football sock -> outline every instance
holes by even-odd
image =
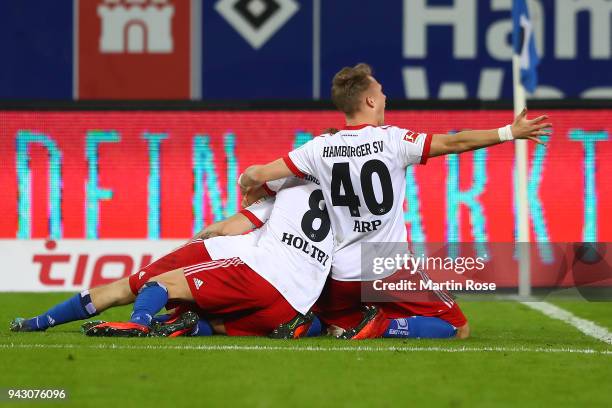
[[[89,318],[98,314],[92,302],[88,290],[77,294],[65,301],[53,307],[45,313],[25,321],[25,324],[29,326],[32,330],[43,331],[50,327],[69,322]]]
[[[152,319],[166,304],[168,300],[168,290],[161,284],[152,280],[152,282],[147,282],[142,288],[135,299],[133,311],[131,317],[130,322],[147,326],[150,326]]]
[[[456,333],[456,328],[447,322],[439,318],[435,317],[414,316],[409,318],[402,318],[389,320],[389,325],[382,337],[389,338],[448,338],[453,337]]]
[[[211,336],[213,333],[211,325],[206,320],[200,319],[197,324],[189,335],[190,336]]]
[[[314,318],[308,331],[306,334],[306,337],[311,337],[320,336],[322,332],[322,326],[321,322],[316,315]]]

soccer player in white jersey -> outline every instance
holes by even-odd
[[[333,242],[329,219],[324,207],[323,195],[317,184],[308,180],[292,177],[285,180],[268,217],[265,205],[250,206],[249,211],[243,212],[259,229],[246,235],[222,236],[193,241],[181,249],[188,259],[173,259],[182,267],[136,274],[129,283],[136,295],[133,312],[129,322],[106,322],[88,327],[87,334],[99,336],[144,336],[149,334],[153,317],[167,304],[195,302],[199,314],[222,322],[214,328],[216,333],[239,336],[267,335],[289,321],[291,337],[299,337],[302,333],[295,331],[295,325],[310,322],[295,317],[307,315],[323,289],[332,262]],[[307,330],[309,325],[303,324],[303,329]]]
[[[407,240],[403,214],[403,204],[405,196],[405,171],[407,166],[426,163],[429,158],[454,153],[461,153],[498,144],[516,139],[529,139],[540,144],[539,136],[544,135],[551,125],[545,115],[529,121],[525,110],[509,125],[497,129],[464,131],[454,134],[428,134],[394,126],[384,126],[384,119],[386,97],[367,64],[359,64],[354,67],[345,67],[334,76],[332,87],[332,99],[337,108],[345,114],[346,127],[334,134],[327,134],[315,138],[284,157],[267,164],[250,166],[238,180],[244,195],[266,182],[294,174],[298,176],[311,175],[320,181],[335,237],[336,250],[333,265],[329,302],[334,309],[339,305],[349,312],[359,305],[361,272],[360,243],[365,242],[401,242]],[[446,315],[454,313],[452,298],[443,296],[425,315]],[[458,325],[458,337],[465,337],[470,332],[463,314],[450,318]],[[376,336],[377,328],[371,328],[369,336]],[[353,313],[354,321],[360,315]]]

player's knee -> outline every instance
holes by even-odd
[[[128,278],[125,278],[115,282],[116,285],[115,290],[116,296],[114,300],[116,305],[124,305],[134,302],[135,296],[130,286]]]
[[[470,328],[468,323],[466,322],[464,325],[458,328],[456,333],[455,338],[460,339],[466,339],[470,337]]]
[[[128,278],[124,278],[109,284],[89,289],[92,302],[94,306],[100,312],[110,307],[124,305],[133,302],[135,297],[130,288]]]
[[[177,270],[154,276],[147,281],[150,282],[156,282],[164,286],[168,292],[168,296],[170,299],[189,300],[193,300],[182,269],[177,269]]]

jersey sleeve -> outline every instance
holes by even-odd
[[[303,177],[308,174],[316,177],[315,170],[316,166],[315,157],[316,159],[317,138],[314,138],[300,147],[288,153],[283,159],[291,171],[298,177]]]
[[[275,196],[277,192],[281,190],[287,182],[288,178],[283,178],[281,179],[265,182],[262,187],[266,191],[269,196]]]
[[[255,202],[246,208],[241,210],[240,213],[247,217],[255,227],[260,228],[270,217],[270,215],[274,206],[275,199],[271,197],[263,197],[263,198]]]
[[[407,129],[397,128],[393,128],[394,132],[393,136],[397,144],[399,157],[405,167],[415,164],[426,164],[429,154],[432,138],[432,134],[418,133]]]

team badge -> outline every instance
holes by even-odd
[[[408,142],[415,143],[416,143],[416,133],[412,132],[413,131],[408,130],[406,134],[404,135],[403,140]]]

